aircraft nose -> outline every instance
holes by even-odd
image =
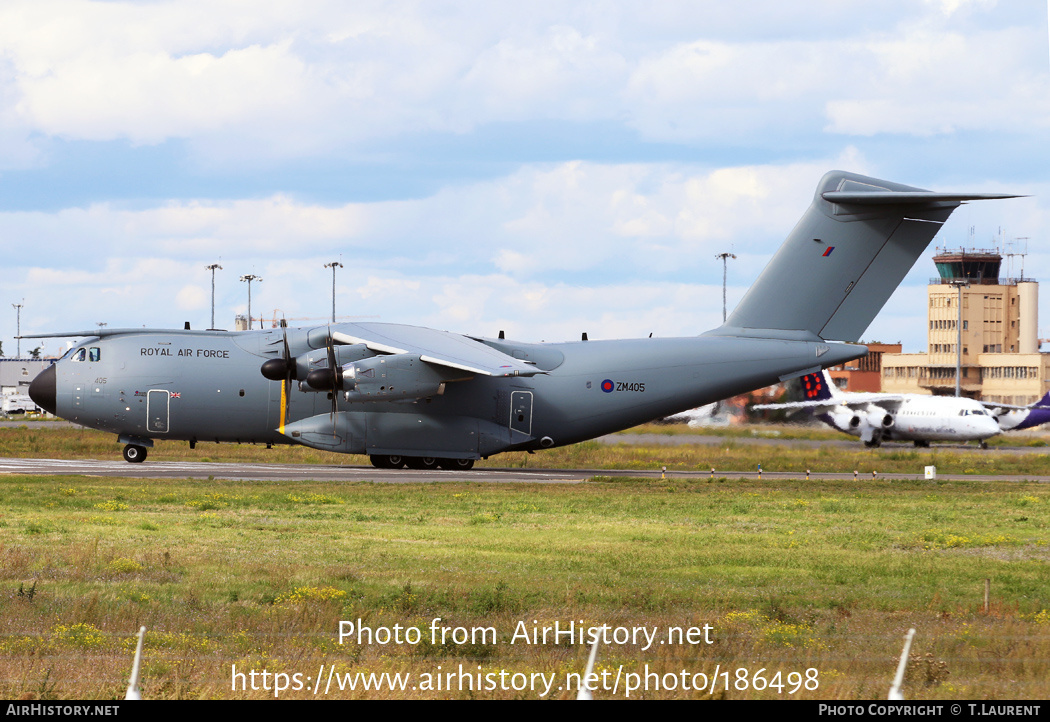
[[[56,365],[52,364],[35,378],[29,388],[29,396],[37,405],[52,414],[56,414],[57,382]]]

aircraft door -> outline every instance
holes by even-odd
[[[169,426],[169,411],[170,395],[167,390],[149,390],[147,398],[147,432],[152,433],[167,433]]]
[[[511,399],[510,428],[520,432],[531,436],[532,417],[533,395],[532,391],[514,391],[511,395]]]

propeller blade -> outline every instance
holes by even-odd
[[[297,375],[297,366],[291,356],[287,335],[287,325],[282,321],[283,340],[285,363],[287,371],[283,381],[284,386],[282,393],[284,400],[283,418],[287,419],[289,417],[291,394],[291,382]]]
[[[337,437],[335,422],[335,416],[338,412],[338,400],[337,396],[342,384],[342,370],[337,361],[334,349],[334,338],[329,326],[328,342],[327,347],[329,369],[331,374],[332,424],[333,438]]]

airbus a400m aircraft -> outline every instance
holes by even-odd
[[[812,372],[865,355],[865,347],[830,340],[856,342],[950,214],[961,202],[1014,195],[938,193],[839,171],[824,175],[808,210],[723,326],[696,337],[534,344],[394,324],[364,323],[241,332],[139,329],[54,333],[49,337],[90,336],[34,380],[29,393],[41,407],[71,421],[116,434],[129,462],[142,462],[155,438],[210,442],[295,443],[335,452],[367,454],[376,467],[469,469],[477,459],[510,450],[532,450],[574,443]]]

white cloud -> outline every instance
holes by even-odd
[[[829,132],[863,136],[879,133],[895,133],[925,136],[951,133],[962,130],[991,130],[1030,131],[1050,127],[1050,76],[1047,72],[1045,38],[1018,28],[963,34],[914,28],[901,38],[880,39],[858,45],[849,68],[856,82],[826,102]]]
[[[209,302],[210,298],[208,292],[203,287],[195,285],[187,285],[180,289],[176,295],[175,300],[176,306],[181,310],[199,310],[210,307]]]
[[[0,146],[15,149],[33,134],[92,140],[128,139],[135,143],[158,143],[169,138],[188,138],[203,162],[245,162],[352,151],[359,143],[409,133],[464,133],[496,121],[528,122],[551,119],[584,123],[607,122],[638,130],[647,139],[689,142],[816,130],[822,114],[830,132],[863,135],[882,132],[925,135],[967,128],[1015,128],[1047,120],[1045,30],[1033,27],[1019,11],[959,0],[896,4],[881,14],[863,6],[814,1],[807,12],[787,12],[775,2],[728,8],[718,3],[668,3],[657,10],[609,0],[592,7],[568,8],[559,3],[514,8],[499,6],[319,2],[302,5],[205,1],[133,3],[10,0],[0,10],[0,61],[7,77],[0,80]],[[32,142],[21,154],[32,158]]]

